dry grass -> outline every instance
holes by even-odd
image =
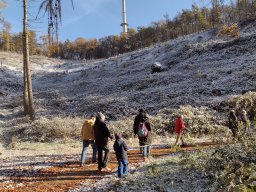
[[[58,117],[51,118],[53,119],[41,118],[33,122],[26,122],[24,119],[20,120],[26,123],[22,124],[11,125],[15,126],[4,130],[1,137],[6,146],[11,145],[13,138],[17,138],[15,142],[51,142],[60,140],[67,143],[69,139],[77,140],[80,136],[80,130],[82,123],[82,119],[77,117],[75,118],[68,117],[64,118]]]
[[[0,145],[0,153],[2,153],[0,157],[3,158],[13,158],[21,156],[33,156],[50,155],[48,156],[55,155],[67,155],[76,154],[79,161],[81,151],[82,149],[82,143],[79,141],[71,141],[68,143],[53,142],[51,143],[45,143],[35,142],[37,143],[29,142],[20,142],[16,144],[15,148],[10,148],[10,149]],[[91,148],[89,148],[88,152],[91,153]]]
[[[226,142],[231,136],[230,131],[226,125],[226,117],[207,107],[193,107],[189,105],[182,106],[178,109],[165,108],[159,111],[157,115],[149,117],[152,126],[153,140],[153,144],[167,143],[171,144],[174,140],[175,135],[174,132],[174,126],[177,114],[182,114],[185,122],[186,128],[185,136],[187,141],[193,142],[193,138],[198,138],[207,137],[216,142]],[[13,148],[17,148],[17,143],[26,142],[46,142],[50,143],[52,142],[69,143],[72,141],[80,141],[80,131],[84,119],[80,117],[56,117],[49,119],[44,117],[40,118],[34,122],[30,122],[28,118],[16,118],[16,120],[10,121],[8,123],[10,128],[5,128],[2,134],[1,140],[4,145]],[[133,138],[133,129],[134,115],[117,120],[107,122],[108,127],[112,133],[121,132],[123,136],[127,141],[130,146],[138,146],[137,138]],[[226,103],[229,108],[246,109],[249,114],[254,114],[253,118],[255,119],[256,99],[256,92],[249,92],[243,95],[231,97]]]
[[[12,145],[15,147],[14,143],[25,142],[51,142],[60,141],[63,143],[67,143],[71,140],[80,140],[80,132],[83,121],[83,119],[79,117],[55,117],[51,119],[40,118],[34,122],[31,122],[26,118],[17,119],[10,124],[10,128],[6,128],[2,135],[2,141],[7,146],[11,147]],[[199,108],[195,107],[189,106],[182,106],[178,109],[169,109],[167,108],[160,110],[156,116],[149,116],[152,127],[153,138],[157,140],[162,140],[168,138],[174,137],[174,125],[177,113],[183,114],[186,127],[186,134],[187,138],[194,137],[201,137],[207,135],[213,135],[213,138],[217,138],[228,137],[229,131],[225,126],[221,124],[220,120],[214,112],[205,107],[201,107]],[[133,126],[134,116],[130,116],[116,121],[111,121],[107,123],[109,128],[112,133],[121,132],[125,139],[130,140],[133,136]],[[155,143],[159,143],[156,140]]]

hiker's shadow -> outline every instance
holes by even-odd
[[[13,170],[15,172],[17,172],[12,175],[12,178],[13,182],[18,182],[16,183],[25,182],[35,182],[54,181],[73,181],[77,180],[77,181],[90,179],[88,180],[99,180],[103,178],[104,176],[113,174],[110,172],[98,172],[98,170],[91,170],[71,171],[62,171],[64,170],[57,172],[44,172],[24,173],[19,173],[17,169],[17,171]],[[1,179],[0,183],[6,181],[2,180]],[[1,170],[4,171],[9,171],[7,170]]]
[[[59,180],[59,181],[63,180],[67,181],[76,180],[85,180],[90,179],[97,180],[102,179],[103,176],[107,175],[111,175],[111,173],[105,172],[100,172],[97,170],[83,170],[79,171],[68,171],[64,172],[64,171],[54,174],[49,173],[45,174],[43,174],[31,180],[32,182],[43,181],[51,181],[55,180],[55,181]]]

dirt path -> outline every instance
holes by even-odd
[[[54,155],[50,156],[19,157],[14,160],[9,159],[1,160],[0,177],[0,192],[16,192],[20,191],[25,192],[38,191],[36,192],[61,191],[66,191],[77,188],[83,183],[88,183],[88,185],[92,185],[101,179],[108,176],[111,177],[117,170],[117,163],[115,160],[115,155],[111,152],[111,160],[108,166],[109,170],[103,170],[100,174],[97,170],[97,164],[93,164],[88,161],[85,167],[80,167],[78,160],[79,154],[75,156]],[[178,149],[162,147],[160,148],[153,148],[151,153],[153,158],[169,155],[176,155],[178,151],[191,151],[218,146],[211,143],[202,143],[195,146],[188,146]],[[135,168],[143,163],[146,163],[143,158],[138,149],[133,149],[128,152],[130,166]]]

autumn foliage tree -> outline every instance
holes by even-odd
[[[48,35],[41,38],[41,44],[38,44],[35,38],[35,33],[31,31],[29,33],[29,38],[30,46],[34,48],[30,49],[30,54],[43,54],[52,57],[57,57],[65,59],[84,59],[88,60],[93,59],[109,57],[150,46],[156,43],[162,42],[192,33],[199,32],[206,29],[213,28],[217,28],[223,31],[231,26],[237,26],[235,34],[239,34],[239,23],[243,22],[249,19],[255,19],[256,7],[256,0],[231,0],[229,4],[224,4],[224,0],[211,0],[211,8],[207,7],[200,7],[194,3],[190,9],[186,9],[181,11],[171,20],[167,14],[164,15],[162,20],[156,21],[146,28],[142,26],[135,29],[129,28],[127,34],[112,35],[99,39],[88,39],[80,37],[73,41],[67,40],[63,42],[58,42],[58,36],[59,26],[61,23],[61,0],[42,0],[40,11],[46,11],[48,18]],[[10,51],[21,52],[20,34],[12,34],[4,28],[1,35],[0,50],[7,50],[8,45]],[[235,35],[228,35],[232,37]]]

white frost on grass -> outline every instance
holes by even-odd
[[[240,94],[244,91],[254,90],[256,85],[255,80],[249,77],[255,74],[254,62],[256,58],[256,54],[254,50],[255,44],[253,37],[256,33],[252,33],[241,37],[247,39],[245,43],[216,36],[213,30],[208,30],[201,33],[188,35],[168,42],[103,60],[81,61],[67,61],[56,59],[48,59],[44,57],[36,56],[31,56],[31,64],[33,84],[33,89],[36,101],[36,111],[41,115],[80,115],[99,111],[103,112],[112,119],[133,115],[137,112],[138,108],[144,108],[148,109],[149,113],[156,114],[159,110],[168,106],[172,108],[182,105],[210,105],[213,103],[218,103],[235,94]],[[22,65],[17,65],[14,58],[10,53],[11,62],[8,63],[9,68],[4,72],[18,78],[13,71],[22,71]],[[160,73],[150,74],[150,67],[155,62],[160,62],[166,71]],[[221,96],[214,96],[211,91],[216,89],[221,91]],[[14,89],[15,93],[22,94],[21,87],[18,91]],[[249,30],[244,28],[241,32],[241,35]],[[15,84],[13,77],[11,81]],[[3,102],[8,104],[8,100]],[[19,81],[23,81],[20,77]]]
[[[118,178],[116,173],[108,176],[104,177],[96,182],[92,186],[88,183],[84,183],[79,189],[71,190],[68,192],[79,192],[94,191],[98,192],[109,191],[121,192],[126,191],[134,191],[149,192],[166,191],[170,192],[175,191],[183,192],[188,191],[213,191],[215,190],[211,186],[211,181],[206,178],[201,174],[194,170],[187,170],[183,169],[181,165],[177,163],[180,161],[176,158],[162,158],[160,159],[151,159],[151,162],[148,164],[143,163],[132,167],[131,166],[130,173],[121,178],[122,179]]]

